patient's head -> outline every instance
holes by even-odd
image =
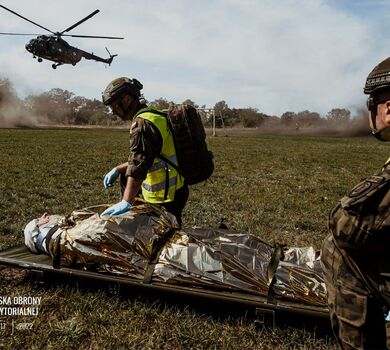
[[[50,229],[58,224],[62,217],[58,215],[51,215],[45,212],[42,216],[36,219],[31,220],[25,227],[23,231],[25,240],[25,244],[29,250],[35,253],[39,253],[39,252],[36,246],[36,242],[39,234],[46,236]]]

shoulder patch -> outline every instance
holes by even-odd
[[[364,181],[355,186],[350,192],[348,196],[351,197],[355,197],[365,192],[371,187],[372,183],[373,182],[368,181]]]
[[[351,197],[357,197],[369,192],[372,186],[373,187],[377,186],[383,182],[385,181],[385,177],[376,175],[369,177],[354,187],[350,192],[348,196]]]

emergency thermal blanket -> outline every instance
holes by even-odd
[[[106,220],[98,215],[108,206],[98,206],[76,211],[69,216],[62,218],[58,229],[62,231],[55,240],[50,241],[50,255],[63,266],[105,273],[124,275],[146,282],[160,282],[208,289],[241,292],[264,296],[272,295],[313,305],[326,306],[326,290],[320,265],[320,256],[312,247],[298,248],[273,247],[254,235],[223,229],[211,229],[189,228],[179,229],[175,218],[160,207],[146,204],[134,207],[125,214]]]

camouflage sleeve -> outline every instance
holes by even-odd
[[[329,220],[329,229],[332,233],[335,240],[339,247],[351,251],[358,251],[367,254],[376,252],[377,253],[387,249],[390,239],[388,232],[390,228],[390,174],[386,171],[370,177],[363,180],[350,191],[331,212]]]
[[[150,122],[142,118],[138,118],[131,124],[130,135],[130,152],[128,162],[128,167],[126,172],[126,176],[130,176],[138,180],[144,180],[146,177],[148,169],[152,166],[154,159],[160,154],[162,147],[162,136],[158,129]]]

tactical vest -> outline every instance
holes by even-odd
[[[178,173],[176,169],[158,157],[156,157],[151,167],[148,171],[145,179],[142,184],[142,195],[145,200],[150,203],[162,203],[174,201],[176,191],[184,185],[184,178]],[[168,126],[167,121],[165,117],[143,109],[136,114],[135,118],[142,118],[152,123],[159,131],[162,137],[162,147],[160,155],[167,159],[177,166],[178,164],[173,138]]]

